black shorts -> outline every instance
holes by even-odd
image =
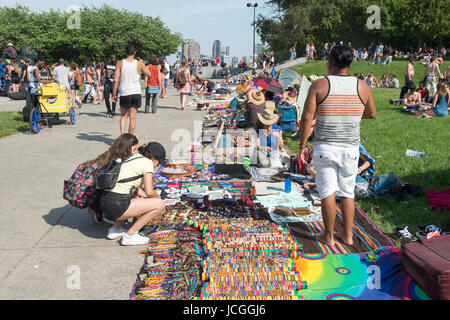
[[[120,108],[127,109],[127,110],[133,107],[137,109],[141,107],[142,98],[140,94],[135,94],[137,95],[121,96],[120,99]]]
[[[131,194],[121,194],[110,192],[104,192],[100,199],[100,204],[101,210],[106,217],[111,220],[115,221],[121,217],[128,209],[130,205],[131,201]]]

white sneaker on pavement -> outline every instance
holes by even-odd
[[[114,228],[110,228],[108,231],[108,233],[107,238],[110,240],[114,240],[124,236],[127,232],[127,230],[121,227],[121,228],[118,229]]]
[[[144,237],[136,233],[134,235],[130,236],[126,233],[125,233],[122,238],[121,243],[122,245],[126,246],[143,245],[148,243],[149,239],[148,237]]]

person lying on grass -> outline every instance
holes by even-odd
[[[417,116],[433,117],[435,116],[440,117],[444,117],[448,116],[449,108],[449,86],[444,82],[442,81],[437,84],[437,91],[433,99],[432,106],[422,107],[417,111],[414,111],[413,114]]]

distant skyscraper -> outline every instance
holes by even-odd
[[[239,62],[239,58],[237,57],[233,57],[232,59],[232,63],[233,65],[237,65]]]
[[[215,42],[214,40],[212,51],[212,58],[217,58],[221,56],[221,42],[220,40],[216,40]]]
[[[262,44],[256,44],[256,54],[261,54],[264,47],[264,45]]]
[[[225,55],[228,56],[230,56],[230,48],[231,47],[227,46],[225,51]]]
[[[187,60],[198,61],[200,60],[200,45],[198,42],[193,39],[186,39],[182,47],[182,57],[185,57]]]

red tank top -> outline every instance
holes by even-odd
[[[159,86],[158,75],[159,66],[148,65],[148,67],[147,67],[151,74],[151,76],[147,81],[147,86]]]

